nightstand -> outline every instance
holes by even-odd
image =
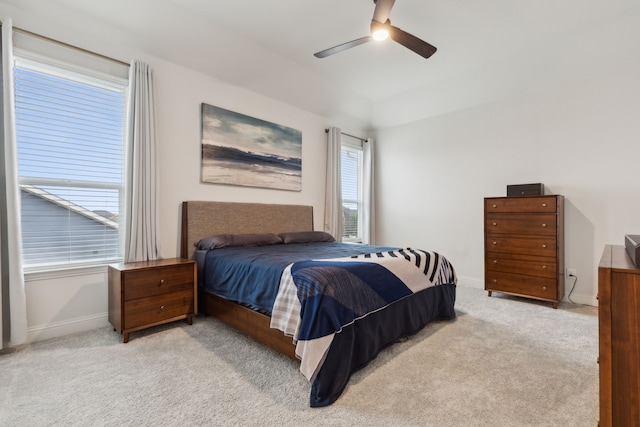
[[[195,261],[180,258],[128,263],[111,264],[108,268],[108,291],[109,321],[113,326],[115,330],[123,334],[123,342],[129,342],[129,333],[158,325],[184,319],[191,325],[193,316],[197,314],[197,269]]]

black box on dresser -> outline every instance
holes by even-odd
[[[625,235],[625,244],[626,250],[634,264],[637,266],[640,266],[640,235]]]
[[[525,196],[540,195],[544,195],[544,185],[541,183],[533,183],[531,184],[527,184],[507,185],[507,196]]]

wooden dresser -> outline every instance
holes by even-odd
[[[549,301],[556,309],[564,294],[564,197],[560,195],[548,195],[546,196],[522,196],[485,198],[484,204],[485,232],[485,288],[490,296],[496,292]]]
[[[598,269],[599,356],[600,386],[600,426],[606,427],[615,426],[640,426],[640,269],[634,264],[623,246],[606,245],[604,249]]]
[[[192,325],[192,316],[197,315],[197,269],[195,261],[177,258],[152,261],[114,264],[108,267],[108,292],[109,320],[115,330],[123,334],[123,341],[128,343],[131,332],[182,319],[187,319],[188,323]]]

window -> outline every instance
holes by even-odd
[[[363,240],[363,193],[362,189],[363,153],[362,142],[358,140],[354,142],[342,140],[341,153],[341,171],[342,193],[343,219],[343,241],[348,242],[357,242],[361,243]]]
[[[127,82],[123,79],[71,68],[23,57],[16,57],[15,70],[16,122],[18,169],[22,208],[21,217],[24,265],[26,270],[52,269],[78,265],[107,263],[123,258],[120,236],[124,190],[124,171],[123,164]]]

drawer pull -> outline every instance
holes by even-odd
[[[493,208],[497,208],[497,205],[495,204],[492,205]]]
[[[497,223],[495,222],[491,224],[494,226],[497,226]]]
[[[542,248],[546,248],[547,246],[548,245],[544,244],[543,243]]]
[[[493,245],[497,245],[497,242],[495,241],[492,242]]]
[[[542,269],[546,269],[547,267],[548,266],[544,265],[543,264]]]
[[[495,279],[494,278],[493,283],[497,283],[497,279]]]
[[[543,222],[542,227],[547,227],[547,225],[548,224],[544,223]]]
[[[546,203],[542,203],[542,207],[546,207],[548,205]]]
[[[160,311],[162,311],[166,308],[165,307],[163,304],[160,308]]]
[[[499,262],[496,260],[494,260],[493,263],[496,264]]]
[[[545,286],[542,287],[543,290],[547,290],[547,287]]]
[[[165,284],[165,280],[163,279],[162,278],[159,282],[158,286],[163,286]]]

